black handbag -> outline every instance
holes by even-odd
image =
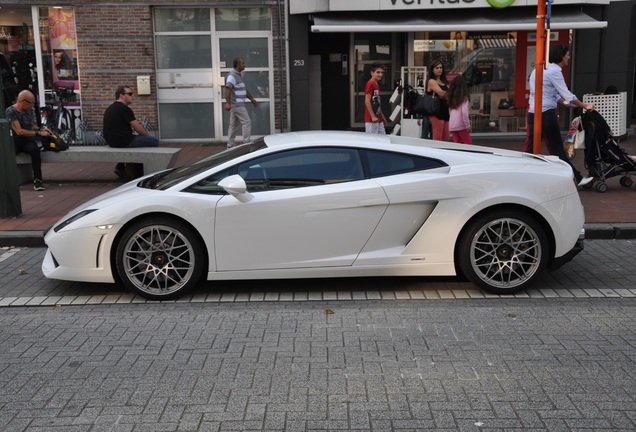
[[[417,99],[414,107],[413,112],[418,115],[438,115],[440,108],[440,100],[438,96],[434,93],[430,94],[426,93],[424,95],[420,95]]]

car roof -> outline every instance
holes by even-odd
[[[382,135],[359,132],[347,131],[302,131],[300,132],[290,132],[265,136],[264,139],[268,147],[276,147],[291,144],[325,144],[325,143],[358,145],[371,144],[390,144],[391,140],[388,135]]]

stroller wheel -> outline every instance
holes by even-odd
[[[605,193],[608,189],[608,188],[607,184],[601,181],[601,182],[596,183],[595,188],[597,192],[601,193]]]
[[[631,187],[633,184],[634,183],[632,179],[628,177],[625,176],[620,178],[620,185],[624,187]]]

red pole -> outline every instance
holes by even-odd
[[[537,10],[536,54],[535,61],[535,86],[533,138],[533,154],[541,154],[542,130],[542,100],[543,72],[546,65],[545,61],[546,55],[546,4],[545,0],[539,0]]]

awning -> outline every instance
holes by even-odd
[[[516,40],[508,38],[502,39],[482,39],[476,38],[475,40],[479,42],[480,48],[511,48],[516,46]]]
[[[503,9],[472,8],[457,10],[427,10],[411,11],[407,13],[402,12],[380,13],[370,12],[314,14],[311,30],[316,33],[329,32],[404,32],[427,31],[431,32],[444,31],[507,31],[536,30],[536,8],[522,7],[510,7]],[[576,29],[598,29],[607,27],[607,21],[598,21],[576,8],[563,6],[560,8],[552,6],[551,30]]]

